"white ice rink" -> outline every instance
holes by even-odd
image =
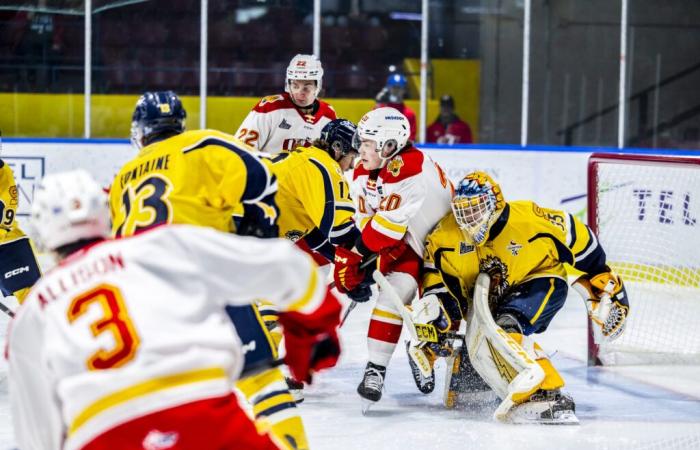
[[[585,313],[582,301],[573,293],[546,333],[537,339],[545,350],[553,354],[553,361],[562,373],[577,404],[577,414],[581,422],[580,426],[512,426],[494,423],[491,417],[495,404],[478,410],[447,411],[441,405],[443,366],[439,366],[436,391],[428,396],[419,393],[412,380],[403,347],[399,347],[389,368],[383,399],[365,417],[361,413],[361,404],[355,390],[362,376],[366,355],[365,335],[371,304],[358,305],[342,330],[344,353],[338,367],[319,375],[315,383],[306,390],[306,401],[300,405],[312,449],[334,450],[485,449],[511,450],[548,449],[700,449],[700,367],[661,367],[587,368],[585,361],[586,350]],[[13,438],[7,403],[7,391],[3,361],[0,395],[0,449],[13,448]],[[5,330],[6,318],[1,318],[0,325]]]

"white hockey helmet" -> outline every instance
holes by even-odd
[[[107,201],[107,197],[101,186],[85,171],[80,169],[73,171],[55,174],[44,177],[35,193],[31,210],[32,224],[38,245],[43,249],[53,251],[65,245],[88,239],[109,237],[110,229],[110,216]]]
[[[315,55],[301,54],[297,54],[290,62],[286,70],[285,91],[289,93],[290,89],[289,87],[291,80],[311,80],[316,82],[315,97],[318,97],[322,87],[323,69],[320,60],[317,59]]]
[[[410,136],[410,125],[408,120],[401,112],[394,108],[390,107],[380,107],[365,114],[359,121],[353,144],[355,148],[359,148],[361,140],[370,140],[376,142],[377,146],[376,150],[383,161],[382,165],[406,146]]]

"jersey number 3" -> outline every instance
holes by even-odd
[[[122,194],[122,201],[124,216],[123,221],[115,233],[115,237],[129,236],[153,226],[171,222],[172,208],[167,197],[172,190],[172,184],[167,178],[155,175],[143,180],[135,189],[128,185]]]
[[[133,359],[140,342],[139,338],[129,317],[121,292],[117,287],[107,284],[103,284],[73,299],[68,312],[68,319],[71,324],[88,311],[92,305],[99,305],[104,314],[98,319],[90,324],[90,328],[94,337],[106,332],[111,333],[115,343],[113,349],[100,349],[87,359],[87,365],[90,370],[101,370],[120,367]]]

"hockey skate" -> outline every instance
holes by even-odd
[[[406,341],[406,350],[408,355],[408,359],[414,381],[417,387],[421,393],[426,394],[433,392],[435,385],[435,375],[434,368],[431,372],[430,377],[424,377],[418,366],[411,356],[409,350],[410,345],[410,341]]]
[[[365,370],[363,379],[357,389],[358,394],[362,397],[362,411],[364,415],[369,411],[370,407],[381,399],[383,386],[386,372],[386,367],[378,365],[368,362]]]
[[[560,425],[578,425],[579,421],[575,414],[575,403],[571,396],[557,389],[555,390],[540,390],[532,394],[529,401],[516,406],[507,414],[507,421],[514,424],[537,424]]]

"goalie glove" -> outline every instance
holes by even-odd
[[[333,294],[328,291],[323,303],[313,312],[309,314],[304,314],[295,311],[279,313],[279,323],[283,326],[286,354],[284,360],[288,367],[293,378],[301,382],[311,383],[313,374],[321,369],[333,367],[337,363],[340,353],[340,346],[337,334],[337,327],[340,321],[340,304]]]
[[[629,310],[629,303],[625,287],[620,277],[610,269],[593,276],[585,275],[576,280],[572,285],[576,290],[586,301],[589,316],[592,322],[600,328],[603,338],[608,341],[616,339],[624,330]]]

